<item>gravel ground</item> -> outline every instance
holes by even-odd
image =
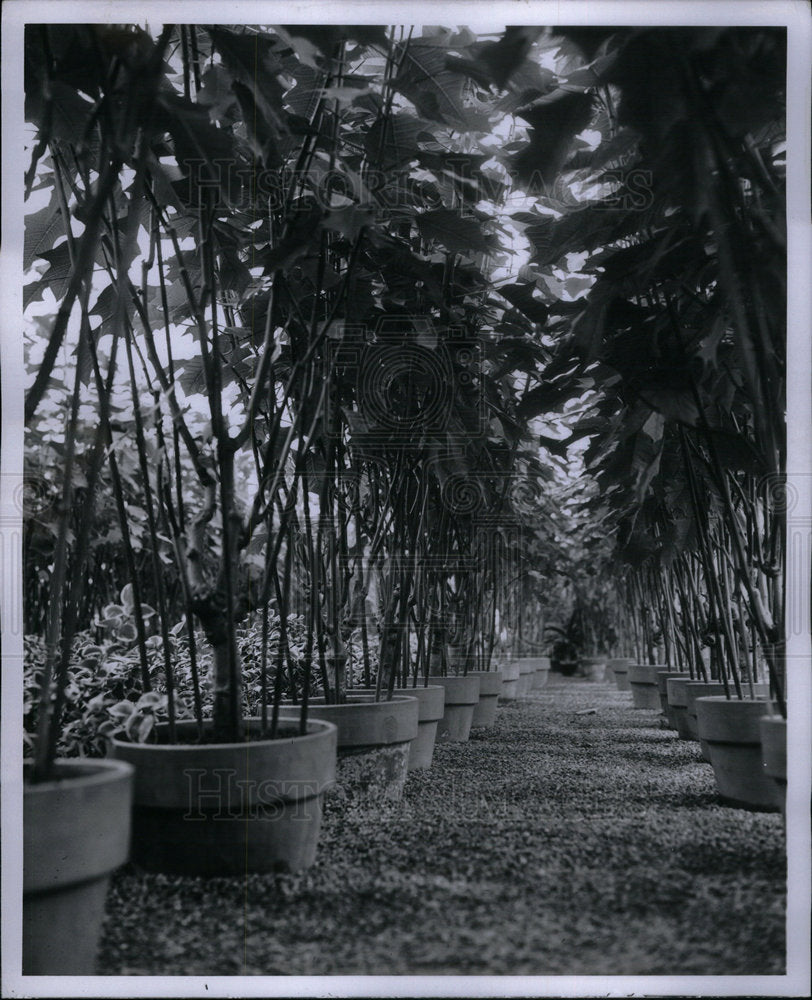
[[[780,974],[784,972],[785,855],[782,817],[724,807],[717,802],[711,768],[700,760],[698,747],[661,728],[654,712],[632,710],[629,697],[610,686],[552,675],[550,686],[525,700],[499,709],[495,728],[473,733],[470,743],[438,745],[431,770],[410,774],[402,803],[364,809],[334,802],[327,807],[317,862],[307,873],[210,880],[148,875],[128,867],[113,879],[99,973],[109,975],[711,975]]]

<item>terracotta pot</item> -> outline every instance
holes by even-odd
[[[55,780],[23,787],[23,927],[22,974],[27,975],[93,975],[104,914],[105,899],[111,873],[127,860],[130,844],[133,769],[125,763],[103,760],[58,760]]]
[[[520,657],[515,660],[519,667],[519,679],[517,693],[517,698],[525,698],[531,691],[536,666],[536,662],[535,658],[529,657]]]
[[[474,675],[444,677],[440,676],[429,676],[429,683],[443,686],[445,690],[445,704],[443,717],[438,725],[437,742],[466,742],[469,737],[475,709],[479,702],[480,678]]]
[[[677,728],[677,722],[673,710],[668,702],[667,689],[667,680],[672,677],[675,678],[690,679],[690,674],[685,671],[669,671],[667,667],[657,671],[656,676],[661,709],[667,719],[670,728],[676,730]]]
[[[615,665],[622,659],[615,657],[607,658],[605,670],[605,680],[610,683],[615,683]],[[629,662],[635,662],[633,659],[629,658]],[[626,658],[622,658],[624,663]]]
[[[146,870],[175,874],[210,876],[304,869],[314,862],[321,822],[322,795],[335,781],[337,731],[334,726],[311,716],[304,736],[298,735],[298,717],[287,719],[281,709],[280,739],[251,738],[235,744],[195,744],[197,729],[195,722],[178,722],[177,731],[181,743],[135,744],[111,740],[111,755],[134,766],[133,859]],[[249,720],[248,732],[259,733],[259,720]],[[166,726],[157,727],[159,738],[167,738]]]
[[[608,659],[604,654],[603,656],[585,657],[580,657],[578,670],[579,674],[588,680],[595,682],[604,681],[607,667]]]
[[[496,718],[497,703],[502,687],[502,675],[499,670],[493,671],[479,671],[469,672],[468,676],[477,676],[480,680],[479,702],[475,708],[472,720],[472,728],[493,726]]]
[[[506,703],[515,701],[518,694],[518,690],[520,674],[518,661],[512,660],[500,664],[499,669],[502,676],[502,682],[500,694],[498,699],[499,703]]]
[[[685,740],[692,740],[697,739],[692,736],[688,726],[687,713],[687,700],[686,687],[691,681],[690,675],[689,677],[668,678],[666,682],[668,702],[679,738]]]
[[[781,715],[764,715],[759,720],[761,742],[762,764],[765,774],[774,781],[777,789],[779,803],[782,811],[786,816],[787,764],[787,721]]]
[[[760,718],[771,713],[771,703],[767,700],[748,700],[728,699],[723,696],[707,696],[696,699],[697,718],[700,738],[706,741],[719,795],[724,803],[738,807],[766,811],[780,811],[780,799],[775,782],[764,772],[761,753]]]
[[[417,736],[411,741],[408,762],[408,771],[429,769],[432,762],[438,725],[443,716],[445,696],[445,689],[439,685],[425,686],[421,679],[416,687],[396,688],[393,693],[395,696],[414,697],[418,703],[418,717]],[[371,689],[353,689],[347,693],[351,697],[357,694],[371,695]]]
[[[691,739],[699,742],[702,758],[710,764],[710,758],[706,743],[699,739],[696,708],[696,699],[703,696],[724,695],[724,685],[720,682],[713,681],[707,682],[693,680],[685,686],[685,696],[686,706],[685,723]]]
[[[533,678],[531,690],[540,690],[547,686],[549,678],[549,674],[551,666],[549,657],[544,656],[536,658],[537,664]]]
[[[631,688],[634,708],[659,711],[661,707],[660,702],[657,678],[657,672],[665,667],[661,664],[650,665],[646,664],[630,664],[628,672],[628,676]]]
[[[635,659],[630,657],[611,658],[607,663],[607,669],[611,668],[614,674],[614,679],[618,690],[625,692],[632,690],[628,679],[628,667],[635,663]]]
[[[696,706],[696,699],[703,696],[724,695],[725,691],[724,685],[719,681],[703,682],[693,680],[686,685],[686,723],[692,739],[699,741],[701,753],[704,760],[710,764],[710,758],[706,743],[699,737]],[[769,684],[755,684],[755,692],[757,697],[767,697],[769,693]]]
[[[337,729],[337,763],[336,776],[340,793],[360,799],[398,801],[402,796],[408,771],[411,744],[418,734],[419,705],[413,694],[395,696],[390,700],[375,701],[374,692],[348,692],[346,704],[325,704],[322,698],[310,700],[309,717],[334,724]],[[289,718],[298,718],[299,707],[287,704],[283,710]]]

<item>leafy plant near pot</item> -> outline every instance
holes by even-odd
[[[496,304],[488,299],[488,256],[500,250],[488,217],[463,218],[474,184],[493,191],[476,138],[546,80],[533,62],[515,62],[515,38],[488,52],[494,88],[473,83],[463,59],[442,86],[415,68],[439,51],[431,31],[421,40],[400,29],[338,28],[312,43],[307,25],[286,29],[166,26],[158,42],[137,26],[102,29],[77,24],[61,34],[44,25],[26,33],[28,115],[37,137],[26,190],[48,191],[52,200],[28,220],[26,260],[42,269],[26,285],[27,304],[52,291],[59,305],[54,321],[36,331],[26,408],[29,442],[46,441],[86,478],[76,489],[87,512],[102,498],[108,535],[120,537],[116,565],[98,561],[92,574],[81,573],[93,543],[85,521],[70,554],[70,576],[78,591],[60,669],[66,675],[71,628],[95,608],[109,630],[125,625],[139,657],[140,686],[113,708],[130,740],[115,740],[116,755],[140,757],[132,737],[146,737],[149,761],[177,757],[188,771],[188,752],[287,736],[283,695],[299,700],[298,734],[308,739],[312,688],[339,706],[347,698],[347,641],[359,629],[367,682],[373,669],[366,600],[373,582],[382,598],[376,697],[387,695],[408,672],[405,650],[413,623],[424,678],[451,600],[467,605],[461,636],[468,653],[487,663],[493,647],[481,622],[494,618],[507,590],[500,562],[481,550],[472,509],[466,513],[452,487],[466,482],[490,511],[505,512],[512,481],[549,475],[528,439],[522,393],[531,384],[533,363],[548,352],[536,336],[542,306],[508,286]],[[238,623],[250,610],[261,620],[256,721],[246,711],[245,666]],[[374,395],[380,386],[402,395],[411,445],[392,448]],[[409,175],[413,158],[435,176],[430,185],[416,184],[394,206],[376,191],[376,170]],[[388,348],[422,350],[434,382],[422,390],[400,374]],[[449,372],[459,383],[438,427],[424,420],[420,392],[438,389]],[[144,824],[178,807],[138,784]],[[72,311],[80,314],[78,365],[60,363]],[[472,177],[454,178],[445,168],[451,137],[471,163]],[[73,380],[70,434],[53,433],[68,378]],[[482,45],[468,31],[442,42],[462,56],[477,55]],[[302,655],[292,652],[291,616],[302,610],[305,627]],[[351,95],[364,61],[372,65],[369,100]],[[166,695],[166,721],[155,726],[148,708]],[[191,726],[178,698],[179,680],[192,705]],[[183,643],[189,683],[178,677],[178,647]],[[483,398],[490,423],[471,434]],[[514,65],[526,74],[522,87],[507,86]],[[77,527],[71,510],[59,528],[65,538]],[[362,349],[362,371],[341,351]],[[480,363],[479,345],[502,322]],[[444,564],[473,558],[470,573]],[[509,377],[515,366],[529,369],[526,381]],[[242,182],[253,175],[263,181],[256,191]],[[64,93],[71,115],[51,96]],[[320,786],[332,780],[326,763]]]
[[[781,31],[729,28],[711,37],[705,30],[606,32],[596,53],[601,59],[597,87],[583,79],[584,91],[594,95],[573,130],[588,120],[601,139],[562,167],[604,183],[597,197],[574,198],[557,219],[527,218],[535,265],[542,271],[568,251],[586,255],[579,269],[589,287],[576,308],[561,320],[560,365],[576,362],[575,376],[592,380],[597,392],[572,436],[590,438],[583,459],[599,489],[589,502],[593,520],[616,534],[638,658],[654,662],[659,640],[668,666],[686,668],[692,678],[717,679],[730,702],[751,702],[762,675],[768,676],[772,698],[784,713],[783,620],[784,527],[783,518],[785,340],[784,129],[785,40]],[[747,100],[753,68],[760,74],[758,109]],[[636,200],[624,183],[633,175],[646,181]]]
[[[600,167],[604,143],[628,139],[631,151],[624,168],[650,172],[645,204],[618,203],[610,225],[624,235],[595,251],[599,205],[579,204],[546,234],[553,240],[537,251],[552,258],[566,230],[568,251],[577,245],[591,256],[584,272],[595,274],[567,346],[586,365],[609,376],[578,434],[604,421],[605,431],[593,435],[584,458],[603,490],[613,490],[608,522],[618,527],[621,551],[634,572],[629,579],[648,657],[652,655],[654,619],[658,619],[668,664],[681,660],[702,676],[701,629],[713,630],[712,660],[737,697],[765,660],[776,700],[783,700],[781,607],[782,511],[772,487],[780,485],[784,455],[783,396],[784,372],[783,247],[783,44],[780,32],[730,29],[705,48],[705,33],[633,33],[604,41],[614,56],[604,74],[614,115],[597,147],[584,158]],[[714,115],[745,78],[754,61],[767,72],[766,91],[756,122]],[[669,156],[688,136],[694,149],[720,168],[710,189],[696,162]],[[674,67],[653,90],[640,89],[640,75],[653,65]],[[665,119],[647,113],[648,103],[663,98],[669,110]],[[651,265],[637,269],[631,262],[658,248]],[[764,350],[771,359],[762,370],[753,365],[754,352]],[[710,95],[703,72],[712,67],[718,84]],[[733,223],[725,212],[734,203],[741,207]],[[754,155],[764,167],[753,180]]]
[[[224,389],[235,375],[225,345],[234,341],[227,325],[233,310],[225,290],[248,275],[230,243],[210,181],[214,153],[228,145],[238,163],[245,154],[244,144],[231,131],[214,127],[204,104],[190,101],[191,75],[201,92],[198,42],[185,29],[165,28],[157,44],[138,28],[99,30],[80,25],[58,40],[49,27],[27,32],[29,110],[40,133],[28,185],[37,172],[54,193],[73,270],[26,403],[27,418],[35,422],[74,303],[78,298],[82,321],[73,399],[77,413],[81,385],[89,380],[97,401],[99,421],[90,459],[85,511],[92,510],[93,489],[105,456],[128,562],[144,692],[126,720],[132,722],[151,698],[141,581],[135,562],[118,459],[122,446],[135,447],[141,473],[141,490],[152,542],[150,557],[167,702],[167,724],[152,728],[147,714],[121,735],[150,738],[150,746],[114,738],[114,754],[136,764],[136,834],[140,861],[153,867],[213,873],[309,864],[313,860],[323,791],[333,780],[336,735],[331,725],[306,719],[311,657],[306,659],[298,726],[279,725],[282,670],[278,668],[274,704],[269,713],[266,659],[262,660],[262,702],[259,720],[246,724],[242,712],[242,673],[235,625],[249,599],[247,574],[237,555],[250,544],[259,519],[242,526],[234,489],[236,454],[262,421],[278,436],[282,420],[264,410],[264,377],[259,377],[242,410],[243,422],[233,437],[224,405]],[[180,374],[169,330],[179,308],[192,319],[199,353],[186,363],[206,385],[209,425],[193,424],[179,401]],[[195,721],[187,725],[177,720],[169,595],[164,565],[174,557],[176,604],[187,624]],[[90,141],[77,156],[48,95],[55,82],[75,94]],[[212,720],[203,718],[192,616],[196,614],[212,650]],[[84,92],[120,104],[119,114],[93,117],[76,92],[75,52],[86,53]],[[167,83],[163,53],[180,42],[186,77],[185,95]],[[168,148],[188,183],[174,192],[158,159]],[[71,571],[80,589],[89,525],[73,547]],[[269,307],[260,369],[266,374],[275,354]],[[128,425],[110,419],[129,389],[133,419]],[[139,252],[139,232],[144,238],[141,288],[134,286],[129,271]],[[312,823],[288,826],[293,806],[305,801]],[[229,769],[240,779],[234,788],[209,787],[213,778]],[[201,235],[195,251],[180,249],[183,229]],[[67,222],[75,213],[83,216],[86,229],[77,241]],[[60,666],[65,676],[73,621],[68,621]],[[287,528],[284,517],[266,551],[283,544]],[[51,580],[57,587],[65,575],[66,546]],[[240,816],[266,809],[265,821],[241,825]],[[70,482],[74,435],[68,429],[66,475]],[[97,258],[109,282],[100,289],[92,274]],[[187,839],[193,829],[201,835],[201,850],[189,853]],[[194,175],[193,150],[204,152],[203,175]],[[164,327],[163,357],[156,346],[155,321]],[[251,762],[233,751],[251,738]],[[200,811],[203,824],[183,822],[191,807]],[[50,283],[48,272],[31,287],[39,295]],[[278,618],[285,648],[287,607]],[[267,571],[259,586],[267,592],[273,578]],[[93,310],[103,318],[101,326],[91,330]],[[103,179],[97,188],[90,184],[88,170]],[[312,375],[307,362],[299,365],[303,379]],[[121,353],[127,359],[123,374],[116,364]],[[48,656],[43,690],[49,693]],[[267,648],[268,616],[266,612],[263,651]],[[188,777],[195,772],[201,778],[192,788]],[[152,395],[151,407],[144,406],[144,391]],[[217,37],[228,50],[228,33]],[[239,64],[240,52],[225,56]],[[124,193],[128,170],[133,183]]]
[[[298,734],[307,740],[313,688],[340,708],[347,700],[351,636],[360,636],[362,677],[378,699],[441,670],[448,639],[462,650],[463,666],[490,662],[496,613],[521,641],[529,607],[573,551],[531,525],[556,523],[549,499],[555,457],[586,437],[585,461],[599,488],[583,493],[579,561],[584,566],[614,528],[627,569],[616,589],[626,595],[639,659],[653,660],[661,637],[669,664],[683,658],[702,676],[702,640],[713,637],[713,667],[731,692],[746,693],[764,657],[780,702],[781,529],[775,499],[758,493],[758,475],[783,469],[781,297],[781,175],[776,108],[780,106],[780,46],[770,32],[685,32],[673,37],[606,31],[598,64],[560,83],[517,54],[532,44],[519,28],[486,43],[466,31],[339,28],[166,27],[157,43],[142,29],[73,26],[62,32],[32,27],[26,40],[28,112],[38,136],[26,183],[53,195],[29,227],[27,254],[44,269],[25,288],[29,303],[51,290],[59,304],[55,321],[38,332],[26,409],[30,440],[45,440],[62,395],[72,402],[60,461],[85,475],[85,485],[66,486],[56,523],[60,558],[51,577],[72,585],[64,628],[49,624],[46,671],[65,677],[76,623],[112,603],[129,583],[142,692],[153,689],[148,639],[161,659],[168,720],[148,749],[207,749],[200,737],[241,746],[247,735],[279,737],[287,725],[282,697],[297,699]],[[544,201],[551,178],[595,178],[610,194],[517,215],[534,257],[515,283],[490,280],[501,247],[495,222],[506,172]],[[249,721],[237,622],[249,610],[259,617],[257,722]],[[87,511],[104,483],[106,525],[122,537],[114,570],[99,553],[89,576]],[[762,59],[769,79],[753,125],[730,125],[737,84]],[[618,151],[653,182],[646,205],[616,203]],[[494,170],[481,136],[508,113],[529,124]],[[180,719],[173,643],[185,629],[194,722]],[[584,400],[564,442],[538,432],[543,415],[577,397]],[[59,365],[72,309],[81,314],[76,365]],[[496,515],[501,556],[483,551],[480,513]],[[659,79],[667,115],[645,113],[653,91],[639,76]],[[542,487],[528,511],[510,491],[522,479]],[[558,267],[569,251],[587,255],[583,273]],[[206,719],[203,662],[211,662],[211,725]],[[294,654],[291,621],[305,627],[301,655]],[[588,126],[601,137],[591,150],[578,137]],[[433,397],[443,400],[440,422],[427,405]],[[74,488],[84,504],[67,514]],[[563,273],[575,294],[557,292]]]

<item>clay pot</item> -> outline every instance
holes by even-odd
[[[252,738],[238,743],[196,744],[197,727],[193,721],[176,724],[179,743],[136,744],[111,740],[111,755],[135,768],[132,853],[134,861],[146,870],[174,874],[210,876],[303,869],[314,863],[321,823],[323,793],[335,783],[337,728],[315,718],[309,719],[306,735],[298,735],[298,708],[295,717],[281,722],[279,739]],[[259,720],[249,720],[247,731],[259,734]],[[166,726],[159,726],[158,737],[167,739]]]
[[[600,682],[604,680],[608,661],[606,655],[601,656],[589,657],[579,657],[579,674],[588,680],[595,682]]]
[[[360,800],[379,801],[399,801],[404,789],[410,756],[411,744],[418,734],[419,705],[412,692],[376,702],[372,693],[348,692],[345,704],[325,704],[322,699],[310,700],[309,717],[333,723],[337,729],[337,760],[336,777],[340,792]],[[299,706],[286,705],[283,710],[288,718],[298,718]]]
[[[499,670],[493,671],[479,671],[469,672],[468,676],[477,676],[480,680],[479,702],[475,708],[472,720],[472,728],[484,728],[493,726],[495,722],[498,699],[502,689],[502,675]]]
[[[644,664],[630,664],[628,672],[628,678],[630,683],[634,708],[659,711],[661,707],[660,702],[657,678],[657,672],[665,667],[661,664],[652,665]]]
[[[443,717],[438,725],[437,742],[468,742],[475,709],[479,702],[480,678],[476,674],[463,676],[429,676],[429,683],[445,687],[445,703]]]
[[[697,719],[696,704],[697,698],[705,696],[724,695],[726,690],[721,682],[715,681],[708,682],[692,681],[686,687],[686,723],[690,734],[690,738],[699,741],[702,757],[706,762],[710,763],[710,758],[706,744],[699,736]],[[769,693],[769,684],[755,684],[755,692],[757,697],[767,697]]]
[[[549,678],[549,674],[551,665],[549,656],[536,657],[537,664],[530,689],[534,691],[543,689],[547,685]]]
[[[684,677],[668,678],[666,682],[668,703],[671,713],[671,719],[676,725],[677,734],[681,740],[693,740],[697,738],[692,736],[688,725],[687,714],[687,700],[686,685],[691,682],[691,677]]]
[[[669,728],[676,730],[677,724],[675,716],[671,707],[668,703],[667,688],[667,680],[672,677],[677,678],[690,679],[690,673],[683,671],[669,671],[667,667],[657,671],[656,675],[661,709],[668,721]]]
[[[521,699],[527,697],[531,690],[533,682],[533,678],[536,668],[536,662],[535,658],[529,657],[520,657],[515,660],[519,667],[519,679],[517,691],[517,697]]]
[[[133,769],[126,763],[104,760],[58,760],[55,780],[25,786],[23,797],[23,924],[22,975],[93,975],[104,914],[105,899],[111,873],[127,860],[130,845]]]
[[[416,687],[398,688],[393,691],[394,696],[415,697],[418,703],[418,715],[417,734],[410,744],[408,763],[408,771],[429,769],[432,762],[438,725],[444,713],[445,689],[440,685],[424,686],[421,680]],[[356,694],[371,695],[371,689],[350,690],[348,694],[351,698]]]
[[[777,787],[773,779],[765,773],[762,763],[760,721],[763,716],[772,714],[771,704],[767,699],[751,700],[728,699],[723,696],[707,696],[696,699],[697,719],[700,738],[706,742],[718,792],[723,803],[742,808],[765,811],[780,811],[780,799]]]
[[[630,684],[628,678],[628,670],[631,665],[635,663],[634,658],[628,657],[621,657],[617,658],[613,658],[607,661],[607,668],[613,671],[615,683],[619,691],[627,692],[631,690]]]
[[[499,670],[502,676],[501,689],[498,699],[498,703],[507,703],[515,701],[518,695],[518,691],[520,674],[519,663],[515,659],[501,664],[500,663]]]

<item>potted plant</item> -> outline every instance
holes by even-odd
[[[218,153],[230,154],[237,164],[251,158],[244,140],[229,127],[216,126],[200,98],[199,47],[217,48],[234,80],[241,76],[245,54],[232,32],[166,27],[156,42],[140,28],[98,30],[80,25],[69,33],[75,54],[85,52],[89,75],[81,85],[119,107],[117,116],[84,117],[89,141],[78,160],[70,155],[64,127],[53,117],[47,94],[54,80],[76,92],[75,67],[51,28],[28,30],[30,118],[38,130],[38,152],[51,151],[42,180],[52,188],[67,237],[65,247],[74,266],[26,402],[26,417],[32,422],[51,379],[71,308],[78,299],[83,317],[73,403],[75,412],[89,372],[100,415],[90,462],[94,482],[106,457],[123,536],[131,531],[119,466],[124,444],[135,449],[141,473],[141,497],[152,542],[149,546],[168,710],[167,722],[112,739],[112,756],[135,767],[134,825],[139,862],[156,867],[209,874],[244,871],[246,862],[260,871],[310,863],[318,833],[320,797],[334,780],[336,733],[333,726],[307,717],[308,674],[304,679],[304,697],[295,725],[280,720],[281,670],[270,712],[264,659],[261,718],[243,718],[241,657],[236,642],[236,624],[257,591],[265,607],[275,578],[271,571],[252,581],[241,557],[264,528],[267,556],[291,544],[290,509],[273,522],[281,468],[295,436],[307,440],[304,386],[311,373],[306,353],[288,384],[300,394],[297,421],[280,442],[282,419],[262,394],[275,362],[273,275],[252,301],[266,305],[255,383],[241,383],[241,427],[231,427],[225,395],[237,361],[229,320],[236,324],[241,307],[226,288],[232,278],[244,291],[247,269],[236,259],[220,220],[224,202],[234,195],[210,183]],[[174,591],[193,645],[192,620],[196,616],[210,647],[212,667],[211,718],[202,717],[199,677],[192,670],[196,719],[188,724],[177,718],[166,563],[175,564]],[[245,444],[258,445],[280,444],[259,482],[253,509],[245,513],[235,496],[235,465]],[[198,350],[181,367],[173,357],[173,324],[190,322]],[[170,44],[183,41],[176,50],[186,82],[184,94],[167,81],[164,57]],[[209,421],[198,420],[180,400],[198,379],[205,392]],[[193,251],[180,249],[182,230],[199,232],[202,241]],[[298,806],[308,818],[268,841],[269,830],[281,831]],[[72,237],[69,219],[82,213],[86,226],[80,239]],[[114,420],[129,391],[132,422]],[[141,260],[144,280],[138,288],[129,275],[134,261]],[[170,155],[176,191],[157,158]],[[50,284],[47,274],[32,285],[34,297]],[[153,324],[163,327],[166,344],[158,350]],[[218,777],[232,773],[237,783],[224,789]],[[300,851],[289,847],[293,830],[302,841]],[[103,317],[103,324],[92,329],[91,311]],[[101,178],[98,188],[89,182],[89,170]],[[101,261],[101,280],[93,275],[96,258]],[[162,404],[143,395],[164,392]],[[189,851],[192,836],[199,837],[199,849]],[[80,555],[88,532],[74,546]],[[281,208],[290,226],[291,205]],[[134,180],[125,193],[127,169]],[[69,456],[74,436],[65,436]],[[127,220],[119,230],[119,210]]]

